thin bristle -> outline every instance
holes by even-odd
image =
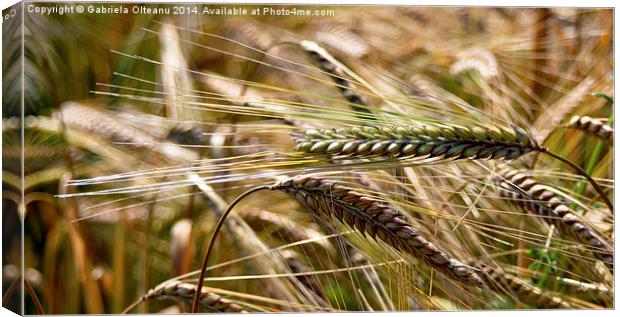
[[[309,267],[300,259],[300,255],[295,252],[291,250],[285,250],[280,253],[288,266],[292,273],[309,273],[314,271]],[[323,294],[322,289],[319,282],[317,278],[309,274],[307,275],[302,275],[296,276],[297,280],[304,286],[313,292],[316,296],[317,301],[322,302],[325,298]]]
[[[604,262],[609,269],[613,271],[613,246],[592,228],[578,215],[571,211],[567,203],[556,194],[545,186],[531,179],[515,170],[504,170],[498,172],[497,180],[499,193],[524,210],[541,216],[549,225],[555,225],[564,236],[568,238],[575,239],[579,242],[591,248],[595,256],[599,259]]]
[[[321,239],[321,234],[317,231],[302,225],[283,215],[278,214],[255,208],[251,208],[243,211],[242,217],[249,222],[260,222],[266,225],[272,226],[278,230],[274,232],[274,235],[285,239],[290,242],[309,240],[312,239],[314,246],[327,247],[331,247],[328,241]]]
[[[356,192],[344,186],[329,180],[310,176],[302,176],[277,183],[270,188],[274,190],[278,190],[288,193],[300,203],[318,216],[328,219],[332,217],[373,238],[377,237],[395,249],[409,254],[413,256],[454,280],[468,286],[483,287],[482,281],[474,269],[453,258],[424,237],[411,225],[404,218],[402,214],[386,204],[380,203],[375,199]]]
[[[513,126],[512,129],[492,127],[465,127],[454,125],[429,125],[421,127],[397,126],[340,128],[336,129],[319,129],[306,131],[303,139],[298,138],[296,150],[311,153],[328,154],[334,156],[373,157],[372,156],[399,158],[403,159],[414,158],[445,160],[470,159],[496,159],[513,160],[525,154],[539,149],[535,142],[520,129]]]

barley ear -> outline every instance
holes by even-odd
[[[196,289],[195,285],[186,283],[176,280],[171,280],[163,283],[152,289],[145,295],[145,299],[171,299],[183,303],[191,303],[193,297],[198,297],[200,306],[218,312],[248,313],[247,311],[237,304],[224,298],[212,291],[203,288],[200,293],[196,294]]]
[[[349,80],[344,70],[344,66],[332,56],[322,47],[316,43],[311,41],[304,40],[299,43],[299,47],[303,50],[314,63],[318,65],[321,70],[329,75],[345,98],[351,105],[354,111],[359,112],[358,117],[365,120],[376,120],[372,117],[367,115],[372,113],[368,108],[368,104],[365,98],[357,90],[356,85]]]
[[[518,206],[527,212],[542,216],[545,221],[549,224],[555,225],[564,236],[587,246],[594,254],[599,259],[604,262],[609,269],[613,271],[613,247],[611,243],[604,238],[588,225],[581,217],[570,210],[567,203],[552,191],[545,186],[517,171],[506,169],[498,172],[496,179],[500,195],[507,198],[514,204]]]
[[[415,159],[453,160],[466,159],[491,159],[514,160],[527,153],[540,150],[539,146],[521,129],[515,126],[510,128],[473,126],[465,127],[453,124],[449,125],[430,124],[425,126],[384,126],[378,127],[364,126],[348,128],[328,129],[316,129],[306,130],[304,134],[294,136],[297,143],[295,150],[315,154],[326,154],[332,156],[341,156],[363,158],[388,157],[402,160]]]
[[[534,286],[529,284],[525,281],[504,272],[499,268],[484,264],[479,265],[482,271],[481,276],[488,286],[495,291],[504,293],[515,296],[519,301],[537,308],[570,308],[570,305],[560,298],[550,294]]]
[[[269,188],[286,192],[311,212],[324,219],[334,218],[341,222],[350,226],[364,235],[381,240],[396,250],[411,255],[454,280],[466,286],[483,287],[483,282],[474,269],[455,259],[426,238],[404,219],[403,215],[392,207],[382,203],[372,197],[366,196],[331,180],[310,176],[301,176],[279,182]]]
[[[611,126],[603,122],[603,120],[586,116],[573,116],[565,127],[580,130],[605,140],[611,144],[613,144],[613,135],[614,131]]]

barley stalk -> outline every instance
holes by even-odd
[[[500,195],[507,198],[514,203],[526,211],[543,216],[543,218],[548,224],[552,224],[556,226],[564,236],[574,239],[583,244],[590,247],[596,257],[605,263],[610,270],[613,270],[613,246],[587,224],[582,218],[571,211],[565,202],[552,191],[543,185],[515,170],[507,170],[498,172],[499,177],[496,178]]]
[[[389,206],[381,203],[372,198],[358,193],[344,186],[329,180],[310,176],[302,176],[273,184],[270,189],[286,192],[311,211],[326,218],[333,217],[357,230],[363,234],[373,238],[377,237],[395,249],[412,255],[449,277],[467,286],[474,286],[481,287],[483,283],[477,273],[470,267],[453,258],[425,238],[404,219],[403,215]]]
[[[574,288],[576,292],[585,295],[592,297],[598,297],[603,298],[606,300],[611,300],[613,293],[604,283],[598,282],[592,282],[590,283],[576,280],[564,277],[556,277],[555,279],[564,285]],[[538,272],[533,272],[532,276],[535,278],[542,278],[542,273]],[[606,268],[603,269],[609,273]]]
[[[185,304],[190,304],[196,291],[196,287],[195,285],[174,280],[163,283],[152,289],[145,295],[144,300],[153,299],[159,300],[166,299],[170,299]],[[201,307],[217,312],[247,313],[247,311],[237,304],[216,294],[212,291],[205,288],[202,288],[199,302]]]
[[[593,118],[586,116],[573,116],[565,127],[581,130],[603,139],[607,140],[608,142],[613,143],[613,127],[605,123],[601,119]]]
[[[255,192],[267,189],[269,188],[266,186],[258,186],[260,187],[255,187],[238,196],[235,200],[230,203],[227,208],[222,214],[212,233],[201,266],[198,282],[192,303],[191,313],[197,313],[200,305],[200,296],[198,296],[202,291],[208,262],[210,255],[213,250],[215,240],[218,234],[221,230],[223,226],[224,222],[232,210],[242,199],[251,194]]]
[[[464,127],[456,125],[429,125],[421,127],[393,126],[371,127],[370,126],[332,129],[320,129],[308,130],[301,136],[295,136],[298,143],[296,150],[308,153],[328,154],[334,156],[369,157],[373,156],[398,158],[402,159],[415,158],[443,160],[472,159],[499,159],[512,160],[530,152],[540,150],[539,146],[519,128],[514,126],[510,129],[495,127]]]
[[[486,284],[492,289],[498,292],[502,292],[510,295],[514,295],[520,301],[526,304],[540,308],[570,308],[569,304],[558,297],[543,291],[537,287],[530,285],[525,281],[504,272],[501,269],[484,264],[480,264],[479,266],[483,273],[481,275]]]

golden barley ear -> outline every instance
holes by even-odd
[[[532,306],[543,309],[570,308],[569,304],[560,298],[542,290],[539,288],[529,284],[525,281],[516,277],[506,273],[499,268],[484,264],[477,265],[483,271],[480,275],[484,281],[492,290],[512,296],[515,296],[519,301]]]
[[[362,38],[345,25],[338,23],[322,21],[312,25],[315,30],[314,35],[318,42],[320,42],[337,51],[342,54],[350,56],[356,59],[360,59],[363,58],[369,54],[371,49],[364,39]]]
[[[499,170],[495,180],[500,195],[506,198],[525,211],[540,216],[549,224],[555,225],[559,230],[563,236],[585,245],[592,251],[595,257],[604,262],[607,267],[612,271],[614,262],[613,255],[614,252],[612,243],[608,241],[579,216],[572,211],[564,200],[547,187],[519,172],[511,169]]]
[[[605,140],[611,144],[613,144],[613,139],[614,129],[610,125],[605,123],[602,119],[594,118],[587,116],[573,116],[565,127],[570,128],[576,129],[588,133]]]
[[[187,305],[191,304],[191,302],[196,292],[196,286],[192,284],[186,283],[176,280],[172,280],[163,283],[152,289],[145,295],[144,299],[162,300],[169,299]],[[212,291],[206,288],[202,288],[199,298],[199,302],[201,307],[214,312],[222,312],[247,313],[247,311],[239,305],[228,299],[226,299]]]

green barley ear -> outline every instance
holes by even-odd
[[[387,157],[402,159],[423,159],[446,160],[471,159],[496,159],[513,160],[527,153],[539,150],[539,145],[521,129],[515,126],[510,128],[473,126],[467,127],[452,124],[448,125],[431,124],[424,126],[386,126],[376,127],[364,126],[348,128],[307,130],[304,134],[295,136],[297,143],[295,150],[309,153],[362,158]]]
[[[401,213],[372,197],[366,196],[340,184],[323,178],[308,176],[302,176],[276,183],[270,189],[286,192],[318,217],[325,219],[335,218],[339,221],[352,227],[364,235],[374,238],[378,238],[396,250],[411,255],[452,279],[468,286],[483,287],[483,282],[474,269],[455,259],[423,236],[410,224],[406,221]]]
[[[566,158],[552,152],[541,146],[529,135],[522,129],[513,125],[509,128],[494,126],[474,126],[466,127],[453,124],[429,124],[422,126],[362,126],[332,129],[313,129],[307,130],[302,134],[292,135],[297,144],[294,150],[312,154],[321,154],[330,156],[373,159],[378,158],[392,158],[410,162],[432,162],[467,159],[478,160],[483,159],[504,160],[511,161],[531,152],[538,152],[543,153],[570,166],[589,181],[608,207],[613,211],[613,205],[599,184],[580,167]]]

